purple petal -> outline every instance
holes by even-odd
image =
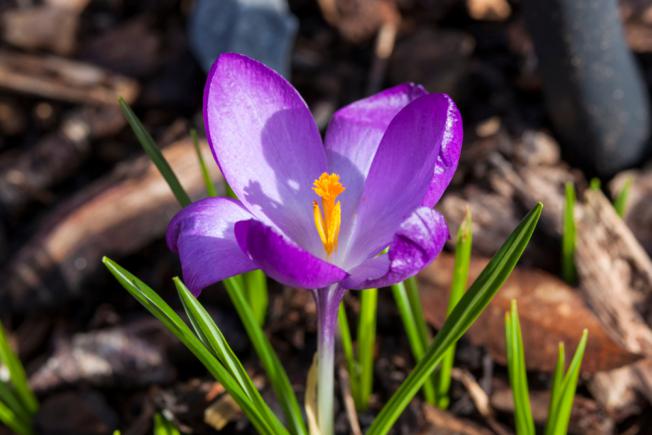
[[[400,229],[395,235],[387,254],[369,259],[353,270],[350,275],[342,284],[345,288],[354,289],[376,288],[388,286],[404,280],[418,272],[434,259],[441,251],[450,234],[443,216],[436,211],[426,207],[420,207],[407,219],[402,223]]]
[[[235,238],[234,228],[235,222],[251,219],[251,215],[236,201],[225,198],[206,198],[190,205],[183,209],[173,218],[168,227],[166,238],[168,246],[173,252],[177,252],[180,258],[184,281],[193,294],[198,295],[203,288],[227,278],[256,268],[255,264],[242,252]]]
[[[448,142],[452,136],[461,134],[459,113],[449,96],[442,94],[430,94],[418,98],[409,104],[396,115],[389,125],[370,168],[358,209],[351,236],[346,242],[347,257],[346,264],[359,264],[370,256],[387,246],[403,221],[420,205],[430,188],[433,177],[433,173],[443,142]]]
[[[446,125],[446,131],[442,138],[441,147],[434,170],[434,174],[427,192],[421,204],[428,207],[433,207],[439,200],[450,183],[457,168],[461,152],[463,137],[463,127],[461,115],[455,105],[451,100],[452,105]]]
[[[351,222],[351,216],[355,210],[360,196],[370,167],[384,133],[394,116],[409,103],[419,97],[427,94],[426,90],[418,85],[409,83],[396,86],[364,99],[355,102],[341,109],[335,113],[326,132],[325,143],[329,164],[329,170],[340,174],[343,183],[347,190],[341,195],[343,222]],[[343,231],[342,238],[346,237]]]
[[[310,289],[315,289],[325,287],[340,281],[346,277],[347,273],[343,270],[311,254],[285,238],[272,228],[254,219],[236,223],[235,229],[236,237],[243,251],[247,253],[256,265],[277,281],[289,286]]]
[[[281,76],[259,62],[238,54],[223,54],[217,60],[210,71],[204,93],[204,119],[207,136],[215,158],[229,184],[243,204],[257,219],[280,230],[284,235],[312,252],[322,252],[323,248],[314,227],[312,209],[312,201],[315,197],[311,189],[313,181],[327,168],[325,151],[317,127],[307,106],[295,89]]]

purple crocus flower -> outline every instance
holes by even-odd
[[[402,84],[348,105],[335,113],[323,140],[305,101],[283,77],[258,62],[238,54],[222,54],[213,65],[205,87],[203,112],[206,132],[215,160],[240,201],[224,198],[208,198],[189,205],[174,217],[168,228],[167,242],[171,250],[179,254],[185,282],[196,295],[207,286],[234,275],[259,268],[272,278],[289,286],[311,289],[315,294],[319,316],[318,364],[319,419],[324,435],[331,433],[332,393],[334,329],[338,306],[345,290],[388,286],[414,275],[438,255],[449,235],[443,216],[432,209],[450,182],[459,160],[462,138],[462,119],[452,99],[445,94],[432,94],[416,84]]]

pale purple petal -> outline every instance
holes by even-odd
[[[168,226],[166,238],[169,249],[179,254],[184,281],[193,294],[198,295],[203,288],[227,278],[256,268],[255,264],[242,251],[235,238],[234,224],[239,221],[251,219],[251,215],[236,201],[225,198],[207,198],[194,203],[181,210],[172,220]]]
[[[341,175],[341,181],[347,189],[341,196],[343,222],[351,222],[351,217],[356,208],[370,167],[381,140],[389,124],[396,114],[410,102],[419,97],[427,94],[426,90],[419,85],[408,83],[396,86],[364,99],[355,102],[337,111],[334,115],[327,129],[325,140],[325,144],[329,165],[329,171],[335,172]],[[347,231],[350,226],[345,226],[341,235],[342,240],[346,238]]]
[[[236,237],[242,250],[247,253],[257,266],[269,276],[279,282],[289,286],[310,289],[315,289],[325,287],[340,281],[348,275],[345,271],[311,254],[282,236],[272,228],[256,220],[249,220],[236,223],[235,229]]]
[[[371,258],[352,271],[350,275],[341,285],[350,289],[359,289],[388,286],[404,280],[418,272],[434,259],[441,251],[446,241],[449,237],[449,231],[443,216],[436,211],[426,207],[420,207],[406,220],[402,223],[399,230],[394,237],[387,254]]]
[[[453,104],[447,126],[447,131],[444,135],[441,144],[441,149],[434,170],[434,174],[429,188],[421,204],[428,207],[433,207],[439,200],[450,183],[457,168],[461,152],[463,137],[463,127],[461,115],[457,107]]]
[[[215,158],[230,186],[247,209],[259,220],[280,230],[284,235],[312,252],[322,252],[323,248],[314,227],[312,209],[314,194],[311,189],[313,181],[327,168],[325,151],[317,127],[305,102],[293,87],[281,76],[259,62],[238,54],[223,54],[217,60],[210,71],[204,93],[204,119],[207,136]]]
[[[340,248],[345,250],[347,256],[344,264],[359,264],[373,254],[388,245],[401,224],[422,202],[430,188],[436,163],[440,153],[442,143],[451,141],[451,137],[461,133],[459,113],[451,98],[443,94],[430,94],[418,98],[410,103],[395,116],[382,139],[369,171],[353,225],[352,235],[341,244]]]

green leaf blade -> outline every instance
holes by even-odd
[[[243,279],[227,278],[224,282],[228,294],[241,320],[254,349],[266,373],[276,397],[282,408],[291,432],[296,435],[307,435],[307,431],[300,406],[286,372],[277,355],[257,320],[245,296],[245,291],[243,287]]]
[[[567,283],[571,285],[575,283],[577,274],[575,264],[576,227],[574,213],[576,199],[574,185],[570,182],[565,183],[565,201],[562,228],[562,276]]]
[[[462,336],[483,311],[508,277],[516,265],[527,245],[535,229],[541,215],[542,204],[538,203],[528,214],[513,232],[475,281],[459,302],[437,335],[425,355],[383,408],[372,424],[367,433],[369,435],[380,435],[388,433],[396,420],[436,367],[446,350]]]
[[[103,257],[102,262],[121,285],[185,345],[234,399],[258,431],[265,434],[287,433],[286,429],[276,427],[269,422],[226,369],[212,354],[193,333],[188,326],[172,308],[153,290],[138,278],[107,257]]]
[[[151,136],[138,118],[123,98],[119,98],[119,105],[124,117],[125,117],[133,131],[139,142],[150,159],[155,165],[169,186],[180,205],[184,207],[191,203],[190,198],[180,183],[174,172]]]
[[[369,403],[369,398],[371,394],[373,386],[373,372],[374,374],[373,360],[376,336],[376,325],[378,290],[374,288],[361,291],[361,305],[357,336],[358,344],[358,360],[360,369],[359,388],[359,402],[362,410],[367,410]]]
[[[455,253],[455,259],[450,293],[447,310],[447,317],[451,313],[463,295],[467,285],[471,258],[472,240],[472,230],[473,224],[470,209],[467,209],[465,217],[459,228],[456,236]],[[437,406],[442,409],[446,409],[450,403],[449,392],[451,382],[451,378],[455,355],[456,346],[454,343],[447,351],[441,362],[440,367],[435,376],[435,382],[437,402]]]
[[[216,188],[214,184],[210,175],[210,172],[205,162],[201,148],[199,143],[197,131],[193,128],[190,132],[193,143],[197,157],[205,187],[207,195],[211,197],[218,197]]]

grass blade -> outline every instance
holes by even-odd
[[[184,207],[190,204],[191,200],[177,178],[169,164],[156,144],[151,136],[123,98],[119,98],[119,103],[121,111],[128,122],[141,145],[151,160],[155,165],[169,186],[179,203]]]
[[[266,406],[253,382],[225,338],[223,334],[210,315],[206,310],[192,294],[177,276],[173,280],[187,315],[197,335],[207,346],[218,359],[225,367],[252,401],[257,402],[262,408]]]
[[[471,254],[472,242],[472,219],[470,209],[467,209],[465,217],[459,228],[456,236],[455,253],[455,258],[451,288],[447,310],[447,316],[451,314],[454,308],[462,297],[467,286]],[[454,343],[447,351],[442,359],[439,370],[436,373],[435,382],[437,406],[442,409],[446,409],[450,403],[449,393],[452,369],[454,361],[456,345]]]
[[[425,317],[419,291],[417,282],[415,277],[410,277],[404,281],[404,283],[413,317],[415,321],[419,335],[425,349],[430,343],[432,339]]]
[[[576,272],[574,256],[575,252],[576,236],[576,230],[574,214],[575,200],[576,202],[574,185],[570,182],[565,183],[565,202],[562,229],[562,274],[563,278],[568,284],[573,285],[576,280]]]
[[[7,405],[0,401],[0,423],[4,424],[10,429],[17,434],[22,435],[31,435],[33,432],[30,426],[20,419]]]
[[[627,206],[629,194],[632,184],[632,179],[633,178],[629,177],[625,180],[622,188],[616,197],[613,204],[616,211],[618,215],[622,218],[625,214]]]
[[[191,136],[197,156],[202,176],[207,194],[212,197],[218,196],[216,188],[214,184],[210,175],[210,172],[205,162],[202,151],[199,144],[198,135],[196,129],[191,129],[190,132]]]
[[[107,257],[103,257],[102,262],[121,285],[185,345],[234,399],[254,426],[260,433],[271,434],[287,434],[287,430],[278,422],[269,422],[247,395],[225,367],[221,364],[193,333],[188,326],[180,317],[156,292],[135,276]]]
[[[246,298],[241,279],[228,278],[224,282],[228,294],[240,318],[257,355],[266,373],[276,397],[282,408],[291,432],[296,435],[307,435],[306,427],[297,398],[284,368],[254,314]]]
[[[358,324],[357,341],[358,358],[360,370],[359,390],[358,391],[360,397],[358,401],[361,410],[367,410],[373,386],[373,375],[374,371],[373,360],[376,336],[376,326],[378,290],[374,288],[361,291],[361,301],[360,316]]]
[[[516,301],[512,300],[511,307],[511,311],[505,314],[505,334],[507,357],[508,372],[513,396],[516,431],[517,435],[534,435],[534,423],[531,412],[523,344]]]
[[[565,366],[565,352],[564,343],[560,341],[559,345],[557,362],[553,373],[550,399],[548,409],[548,423],[546,426],[546,435],[548,435],[553,431],[551,422],[556,420],[556,405],[559,401],[563,389],[561,388],[563,381]]]
[[[422,341],[418,326],[411,307],[405,284],[402,282],[391,286],[392,292],[407,336],[411,351],[416,363],[419,363],[425,354],[425,346]],[[433,379],[427,379],[423,385],[423,391],[425,400],[430,404],[436,404],[435,389]]]
[[[351,394],[355,402],[356,409],[360,410],[362,406],[359,402],[359,395],[358,391],[359,385],[359,373],[357,361],[354,355],[353,347],[349,324],[346,313],[344,302],[341,302],[338,311],[338,327],[340,340],[347,367]]]
[[[600,191],[601,189],[601,182],[599,178],[595,177],[592,177],[590,181],[590,189],[594,191]]]
[[[567,372],[560,387],[561,391],[559,396],[558,402],[554,405],[555,411],[547,423],[546,430],[546,435],[566,435],[572,410],[577,383],[579,378],[580,370],[588,338],[588,330],[585,329],[579,342]]]
[[[154,426],[153,435],[180,435],[180,431],[174,426],[172,422],[171,422],[161,415],[162,414],[157,413],[154,417]]]
[[[8,340],[6,332],[0,323],[0,365],[5,365],[9,373],[10,381],[20,400],[29,415],[35,414],[38,409],[38,402],[28,382],[23,366],[18,357],[11,347]]]
[[[265,273],[261,270],[253,270],[243,275],[246,292],[246,297],[257,321],[261,326],[264,325],[268,307],[268,288]]]
[[[509,276],[516,265],[527,245],[537,225],[543,207],[540,202],[528,214],[509,237],[462,298],[444,324],[426,353],[381,411],[368,430],[367,435],[379,435],[388,433],[396,420],[434,370],[448,348],[460,338],[480,315]]]

